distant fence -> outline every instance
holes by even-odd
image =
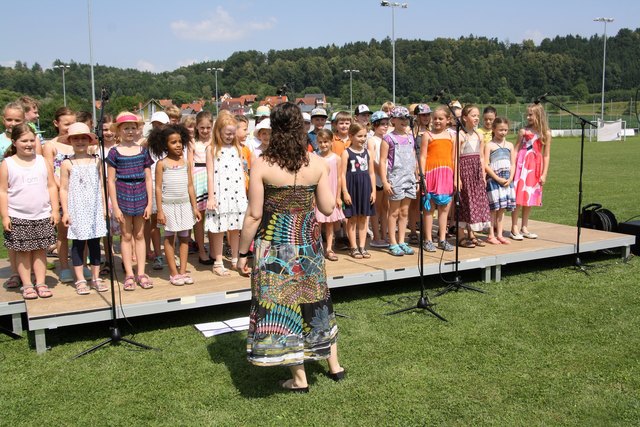
[[[561,137],[580,136],[581,128],[579,120],[565,113],[561,114],[552,112],[547,114],[547,118],[551,129],[554,130],[554,136]],[[496,106],[499,116],[508,118],[510,122],[510,126],[513,132],[516,132],[526,124],[526,104],[516,104],[514,105],[504,105]],[[610,122],[621,120],[626,124],[626,128],[621,136],[632,136],[639,133],[640,126],[637,118],[634,114],[616,115],[605,115],[605,121]],[[584,116],[585,119],[597,123],[599,119],[599,114],[594,115],[590,114]],[[587,128],[587,135],[591,136],[595,139],[597,135],[597,130],[589,130],[589,125]]]

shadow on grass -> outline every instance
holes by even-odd
[[[279,385],[280,380],[290,379],[291,375],[288,367],[259,367],[251,364],[246,358],[246,333],[235,333],[217,335],[213,342],[209,343],[207,348],[211,358],[215,363],[221,363],[226,366],[235,387],[244,398],[263,398],[278,394],[288,394]],[[304,364],[308,382],[311,388],[317,383],[319,377],[323,377],[327,371],[324,362],[316,361],[311,361]]]

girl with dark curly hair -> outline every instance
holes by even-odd
[[[337,324],[327,283],[320,228],[315,215],[315,206],[323,214],[330,215],[337,203],[329,185],[328,168],[320,157],[307,152],[307,139],[300,110],[294,103],[284,103],[275,107],[270,116],[272,130],[271,141],[265,152],[252,163],[249,191],[249,203],[242,230],[238,265],[240,272],[244,269],[250,245],[254,241],[255,260],[252,273],[252,296],[247,347],[248,360],[258,366],[289,366],[293,378],[281,382],[281,386],[288,391],[306,393],[309,389],[303,363],[307,360],[327,359],[329,367],[328,376],[337,382],[345,377],[345,370],[340,366],[337,356]]]

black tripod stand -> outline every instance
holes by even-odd
[[[423,204],[421,198],[419,198],[419,215],[420,213],[419,224],[420,229],[419,238],[418,261],[418,267],[420,282],[420,296],[416,304],[413,306],[396,310],[385,314],[388,315],[392,315],[416,309],[420,309],[425,310],[441,320],[447,322],[445,318],[436,312],[432,307],[437,304],[430,302],[430,301],[425,289],[424,278],[424,269],[423,248],[424,238],[423,215]],[[425,181],[422,166],[418,160],[419,184],[419,195],[426,195]],[[411,132],[415,140],[416,136],[414,132],[414,125],[412,119],[410,123]],[[420,148],[415,143],[416,151]],[[419,153],[417,152],[417,158],[419,159]]]
[[[23,338],[19,335],[3,327],[0,327],[0,333],[1,333],[8,336],[13,339],[19,339]]]
[[[586,269],[580,258],[580,246],[582,223],[582,212],[583,186],[584,153],[585,129],[587,124],[595,128],[597,125],[569,110],[566,107],[547,98],[547,95],[543,95],[536,99],[535,103],[538,103],[543,100],[553,105],[559,109],[566,112],[580,121],[581,129],[580,161],[579,172],[578,197],[577,222],[576,250],[575,259],[575,266],[582,271],[586,273]]]
[[[436,297],[443,295],[451,291],[456,291],[463,289],[484,293],[485,291],[479,288],[463,283],[459,271],[459,257],[460,241],[459,237],[460,225],[459,217],[460,207],[460,131],[468,132],[462,125],[459,117],[456,116],[451,106],[451,100],[448,102],[443,101],[447,106],[456,124],[455,159],[455,176],[456,184],[454,189],[455,223],[456,236],[455,243],[455,255],[454,268],[455,276],[453,281],[449,282],[445,288],[435,294]]]
[[[134,341],[126,338],[122,337],[117,321],[116,300],[115,296],[114,263],[112,249],[112,238],[109,225],[110,223],[108,209],[105,209],[106,213],[107,232],[106,236],[107,244],[105,251],[109,263],[111,267],[109,275],[110,279],[111,303],[111,318],[112,324],[109,329],[110,331],[110,338],[74,356],[73,359],[79,358],[96,350],[108,344],[117,345],[122,341],[138,347],[142,349],[151,350],[155,348]],[[101,92],[101,108],[100,117],[97,126],[97,134],[100,146],[102,162],[102,172],[104,195],[105,204],[108,199],[107,172],[106,171],[103,128],[104,118],[104,113],[109,97],[107,90],[103,88]]]

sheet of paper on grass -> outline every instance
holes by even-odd
[[[220,321],[198,324],[194,325],[205,337],[209,337],[221,334],[239,331],[248,330],[249,326],[249,316]]]

